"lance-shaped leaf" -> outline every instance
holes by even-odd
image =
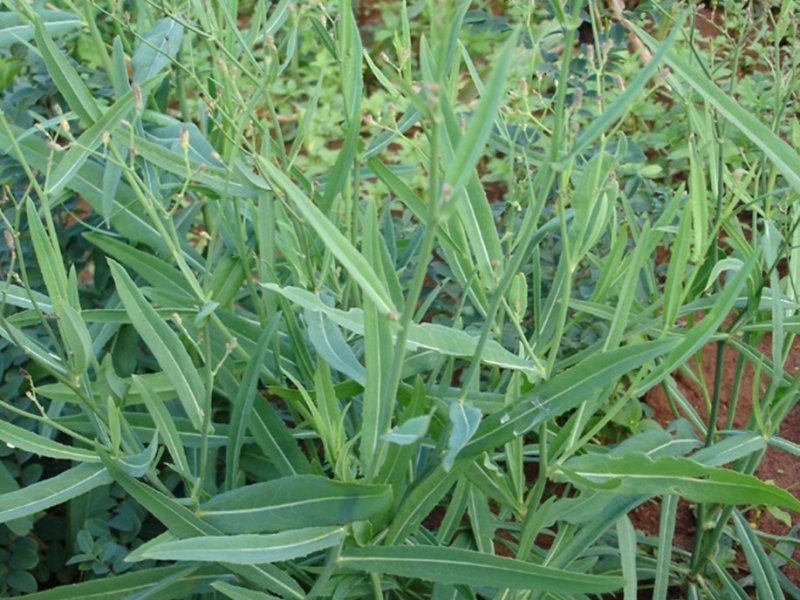
[[[733,514],[733,519],[737,534],[737,540],[744,552],[755,585],[758,598],[769,598],[773,600],[780,600],[785,598],[778,579],[776,565],[775,567],[750,524],[737,510]]]
[[[164,524],[169,530],[161,539],[172,539],[176,536],[188,538],[196,544],[204,536],[220,534],[219,530],[202,520],[184,505],[139,481],[122,469],[101,449],[98,453],[116,482],[152,515]],[[270,565],[250,566],[240,566],[230,565],[229,569],[261,587],[277,593],[283,597],[299,599],[303,598],[302,591],[298,584],[286,573]],[[145,546],[157,545],[154,541]],[[135,552],[142,550],[141,546]],[[135,558],[134,553],[130,557]]]
[[[465,132],[459,141],[452,160],[449,164],[445,176],[445,182],[449,189],[448,194],[458,195],[472,174],[493,128],[500,104],[506,89],[506,76],[515,53],[518,36],[515,32],[506,41],[494,63],[494,67],[484,87],[482,96]]]
[[[36,513],[79,496],[95,488],[113,481],[106,470],[101,464],[83,463],[56,476],[15,491],[0,495],[0,524],[8,521]]]
[[[655,460],[640,452],[619,456],[610,456],[603,454],[594,454],[577,457],[566,462],[556,475],[561,480],[568,480],[581,487],[592,486],[603,487],[616,494],[625,495],[658,495],[677,494],[690,501],[707,503],[778,506],[800,512],[800,501],[786,491],[772,484],[761,481],[756,477],[731,470],[703,465],[689,458],[679,457],[662,457]]]
[[[446,584],[455,584],[479,587],[546,590],[553,593],[591,593],[596,594],[620,589],[624,582],[622,578],[578,573],[542,566],[504,557],[488,555],[477,551],[446,547],[420,546],[372,546],[364,548],[349,548],[344,550],[338,564],[346,568],[378,573],[382,573]]]
[[[392,492],[390,486],[340,482],[314,475],[297,475],[242,487],[216,496],[202,506],[198,514],[206,521],[223,532],[231,534],[272,532],[309,527],[343,525],[354,521],[365,520],[389,508],[392,500]]]
[[[80,77],[65,55],[53,41],[41,17],[34,15],[33,17],[35,42],[50,76],[72,111],[76,113],[82,122],[88,127],[101,117],[101,112],[88,87]]]
[[[697,67],[685,59],[674,49],[665,54],[665,61],[678,77],[684,80],[702,96],[705,101],[716,109],[720,115],[734,125],[754,144],[761,149],[794,189],[800,191],[800,155],[787,143],[766,126],[755,116],[746,110],[720,88]],[[643,42],[653,50],[657,50],[662,45],[645,31],[632,25],[633,29]]]
[[[431,415],[423,415],[409,419],[397,427],[381,436],[385,441],[402,446],[410,445],[424,437],[428,430],[431,419]]]
[[[44,457],[81,462],[100,462],[99,458],[93,451],[72,447],[55,441],[6,421],[0,419],[0,440],[9,446]]]
[[[233,600],[277,600],[279,599],[275,596],[247,588],[233,585],[222,581],[219,581],[212,584],[212,587],[220,593]]]
[[[463,357],[472,357],[477,345],[477,338],[464,331],[445,326],[427,323],[411,323],[409,327],[407,346],[410,350],[433,350],[442,354]],[[364,311],[356,308],[344,311],[327,306],[318,296],[303,289],[289,286],[283,287],[269,283],[261,285],[270,290],[277,292],[309,311],[322,312],[335,324],[360,335],[364,334]],[[521,371],[533,380],[541,378],[543,371],[538,364],[517,356],[508,351],[495,341],[491,340],[485,345],[480,357],[482,362],[504,368]]]
[[[203,427],[203,418],[204,412],[201,405],[205,400],[205,387],[188,353],[176,334],[161,318],[149,303],[124,269],[117,262],[109,261],[116,288],[125,307],[131,316],[133,325],[164,371],[169,374],[184,409],[195,427],[199,430]]]
[[[29,22],[25,21],[13,12],[0,12],[0,48],[8,48],[13,44],[30,40],[34,34],[34,26]],[[50,10],[38,11],[42,21],[43,27],[49,37],[57,37],[81,28],[82,24],[79,18],[72,13]]]
[[[297,185],[279,169],[266,160],[259,160],[260,167],[266,176],[284,192],[287,198],[314,230],[326,246],[364,291],[376,304],[382,314],[388,315],[397,313],[388,291],[377,283],[381,281],[366,259]]]
[[[455,459],[458,454],[470,440],[476,431],[481,421],[481,411],[467,402],[457,401],[450,404],[449,412],[450,428],[450,433],[448,437],[448,449],[443,459],[443,465],[445,470],[449,470],[452,466]]]
[[[160,560],[219,562],[241,565],[256,565],[289,560],[302,557],[341,543],[345,536],[345,530],[340,527],[312,527],[265,535],[251,534],[224,536],[204,536],[202,540],[194,539],[168,541],[148,547],[139,557]]]
[[[175,464],[179,470],[185,473],[189,473],[189,466],[181,439],[174,420],[164,403],[153,390],[148,387],[139,376],[133,375],[132,380],[132,386],[140,395],[145,404],[157,431],[161,436]]]
[[[73,600],[77,598],[84,600],[121,600],[131,598],[146,597],[157,588],[163,595],[157,597],[177,597],[165,595],[162,586],[163,582],[177,579],[183,593],[196,588],[199,583],[207,583],[219,578],[221,574],[205,568],[202,573],[197,573],[198,566],[189,567],[177,565],[165,567],[157,567],[116,576],[106,577],[75,584],[61,586],[37,593],[24,596],[33,600]]]
[[[177,21],[168,16],[156,22],[152,29],[143,36],[132,57],[133,77],[134,83],[140,83],[156,75],[169,64],[179,51],[183,33],[183,26]]]
[[[133,89],[118,99],[97,121],[85,130],[72,145],[53,170],[48,180],[49,192],[54,195],[63,190],[71,179],[90,156],[101,144],[104,133],[109,133],[123,121],[134,106],[135,95]],[[159,80],[153,79],[142,84],[142,93],[155,87]]]
[[[353,351],[347,343],[339,328],[322,312],[306,310],[304,316],[311,342],[320,357],[324,360],[334,369],[363,385],[365,381],[365,369],[358,361]]]
[[[608,386],[626,373],[630,373],[673,348],[677,342],[673,340],[660,340],[641,344],[635,344],[605,353],[599,353],[537,386],[507,409],[497,411],[484,419],[472,439],[457,457],[452,470],[446,472],[443,467],[435,469],[418,482],[411,491],[392,522],[387,538],[390,543],[405,539],[433,508],[444,495],[470,460],[484,452],[491,451],[528,431],[546,419],[551,419],[577,406],[589,396]]]
[[[6,304],[20,308],[27,309],[37,306],[42,312],[47,313],[54,311],[50,298],[46,295],[34,290],[29,291],[22,287],[10,284],[6,282],[0,289],[0,305]]]

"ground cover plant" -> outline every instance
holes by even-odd
[[[798,482],[780,485],[758,469],[763,457],[781,455],[788,471],[800,452],[800,435],[783,426],[796,417],[800,379],[795,371],[800,251],[797,18],[795,2],[719,2],[708,8],[677,1],[438,2],[138,1],[1,1],[0,20],[0,171],[3,238],[0,271],[0,593],[38,598],[657,598],[798,598]],[[646,508],[657,524],[648,529],[640,514]],[[764,514],[780,526],[766,531]]]

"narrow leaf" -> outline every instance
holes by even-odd
[[[343,525],[356,521],[366,520],[390,507],[392,497],[391,488],[386,485],[374,485],[341,482],[314,475],[298,475],[246,486],[216,496],[201,506],[199,516],[222,532],[230,534],[272,532],[309,527]]]
[[[14,44],[30,40],[34,34],[34,26],[29,22],[24,21],[13,12],[0,12],[0,48],[6,49]],[[38,12],[42,19],[43,27],[48,37],[58,37],[82,27],[82,22],[76,15],[66,12],[50,10],[43,10]]]
[[[705,466],[689,458],[677,457],[662,457],[654,460],[641,452],[619,456],[589,455],[573,458],[564,464],[558,479],[567,479],[583,487],[587,484],[602,486],[614,484],[610,491],[616,494],[649,495],[677,494],[691,501],[724,504],[758,505],[777,506],[800,512],[800,501],[786,491],[772,484],[764,482],[753,476],[722,468]]]
[[[740,106],[737,102],[724,92],[699,69],[688,62],[674,50],[666,54],[665,61],[678,76],[683,79],[701,95],[705,101],[716,108],[720,115],[732,123],[755,145],[763,151],[795,190],[800,191],[800,155],[788,144],[762,123],[752,114]],[[660,44],[650,35],[636,26],[632,26],[644,43],[652,49],[656,49]]]
[[[133,83],[141,83],[153,77],[166,67],[177,54],[180,48],[183,34],[183,26],[177,21],[168,16],[156,22],[152,29],[143,36],[132,57]]]
[[[5,523],[11,520],[30,515],[70,500],[104,484],[111,483],[112,479],[105,468],[101,464],[83,463],[56,476],[36,483],[21,489],[0,495],[0,523]]]
[[[340,527],[313,527],[272,534],[257,535],[204,536],[201,543],[194,539],[170,541],[150,548],[143,554],[144,558],[163,560],[214,562],[222,562],[241,565],[255,565],[289,560],[306,556],[318,551],[341,543],[345,536],[345,530]]]
[[[153,420],[157,431],[161,436],[176,466],[184,473],[189,473],[188,461],[174,420],[164,404],[163,400],[138,376],[134,375],[132,379],[132,386],[139,393]]]
[[[365,381],[365,369],[358,361],[353,351],[347,343],[339,328],[323,312],[306,310],[304,316],[307,327],[310,341],[321,358],[325,360],[331,367],[355,381],[363,385]]]
[[[540,589],[555,593],[590,593],[595,594],[614,591],[622,587],[624,581],[620,578],[572,572],[546,567],[509,558],[494,556],[470,550],[445,547],[415,546],[372,546],[363,548],[347,548],[343,552],[338,564],[347,568],[437,582],[437,583],[465,585],[473,587],[487,587],[521,589]]]
[[[80,462],[100,462],[99,457],[92,451],[69,446],[55,441],[4,420],[0,420],[0,438],[7,446],[36,454],[40,456],[56,459],[69,460]]]
[[[268,179],[272,180],[285,194],[330,251],[341,263],[363,290],[376,304],[383,315],[395,315],[397,312],[387,290],[377,284],[380,280],[364,257],[326,216],[316,207],[302,190],[296,185],[279,169],[266,160],[259,160],[259,164]]]
[[[109,260],[112,276],[116,284],[116,288],[125,307],[131,316],[132,323],[164,371],[170,374],[183,407],[196,429],[203,429],[204,412],[200,405],[205,402],[206,393],[204,385],[188,353],[173,330],[168,327],[146,300],[125,270],[116,262]]]
[[[85,126],[90,126],[101,117],[101,112],[87,86],[70,63],[66,56],[56,45],[52,40],[43,20],[37,15],[34,19],[34,35],[36,46],[40,53],[50,76],[72,111],[76,113]]]
[[[433,350],[446,355],[465,357],[472,357],[477,346],[477,338],[461,330],[436,324],[424,323],[410,323],[407,341],[407,348],[412,351],[422,349]],[[344,311],[327,306],[316,294],[294,287],[282,287],[269,283],[261,285],[267,289],[277,292],[306,309],[312,311],[322,312],[336,324],[352,332],[363,335],[364,331],[364,311],[355,308]],[[490,340],[485,346],[481,355],[482,362],[504,368],[522,371],[531,379],[541,378],[543,370],[538,363],[532,363],[511,353],[495,341]]]

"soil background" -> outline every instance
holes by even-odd
[[[769,446],[755,474],[762,480],[771,481],[800,499],[800,460],[793,455]],[[719,429],[724,427],[733,393],[734,377],[738,354],[728,346],[724,352],[721,394],[721,404],[717,422]],[[744,429],[752,413],[754,373],[751,364],[746,364],[744,372],[733,422],[735,429]],[[678,508],[674,543],[683,549],[691,550],[696,530],[696,522],[694,510],[687,502],[681,501]],[[637,528],[649,534],[657,535],[660,515],[660,504],[656,499],[641,506],[631,514],[631,518]],[[649,391],[644,400],[652,410],[654,419],[664,427],[675,418],[663,389],[659,386]],[[679,388],[701,417],[707,419],[708,414],[703,396],[697,384],[688,377],[676,372],[674,376]],[[747,516],[758,530],[775,535],[787,535],[791,528],[766,511],[753,511]],[[700,354],[699,367],[709,389],[713,389],[717,352],[717,344],[707,344]],[[793,409],[782,423],[778,436],[800,445],[800,403],[795,402]],[[796,338],[785,364],[786,373],[794,376],[800,369],[800,338]],[[794,564],[789,563],[781,569],[794,584],[800,586],[800,545],[796,545],[793,557]],[[758,347],[768,357],[771,351],[771,335],[766,335]],[[736,565],[745,572],[747,567],[742,552],[738,549]],[[800,513],[791,513],[792,527],[800,525]],[[764,391],[769,381],[763,377],[757,390]]]

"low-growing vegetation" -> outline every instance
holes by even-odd
[[[116,0],[0,1],[0,212],[4,236],[0,258],[0,595],[42,599],[101,598],[364,599],[799,598],[800,428],[797,334],[800,329],[800,162],[798,11],[794,0],[721,0],[706,6],[677,0],[417,1]]]

